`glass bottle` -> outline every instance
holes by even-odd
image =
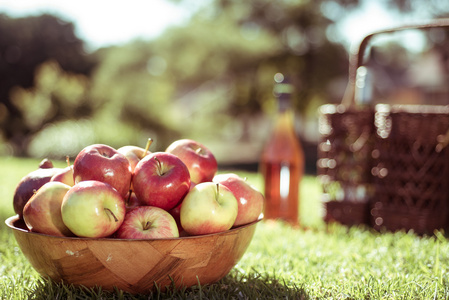
[[[299,226],[299,186],[304,173],[304,154],[302,146],[296,134],[294,124],[294,115],[291,105],[291,97],[292,85],[288,83],[282,74],[278,73],[275,76],[275,84],[273,92],[278,101],[278,110],[273,129],[263,149],[260,162],[260,171],[264,179],[265,187],[264,193],[265,198],[264,219],[281,219],[295,226]]]

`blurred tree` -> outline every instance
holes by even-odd
[[[64,72],[56,61],[48,61],[37,67],[35,74],[34,85],[32,88],[25,88],[17,86],[13,87],[10,93],[10,101],[21,117],[21,124],[26,130],[26,135],[21,140],[21,148],[27,150],[29,144],[37,133],[43,131],[47,127],[56,123],[70,119],[79,119],[92,114],[92,106],[88,99],[89,79],[84,75]],[[50,147],[55,147],[54,152],[57,153],[60,146],[56,141],[57,137],[47,136],[43,142]],[[62,157],[66,156],[65,147],[61,154]]]
[[[366,0],[251,0],[247,1],[225,0],[209,0],[207,5],[199,10],[185,26],[171,28],[158,38],[150,41],[135,41],[125,45],[101,49],[92,56],[85,56],[82,43],[73,33],[73,25],[48,15],[23,19],[11,19],[5,16],[0,16],[0,76],[11,80],[0,81],[0,121],[5,138],[11,141],[23,153],[29,142],[31,153],[39,155],[39,145],[44,145],[46,136],[77,136],[85,141],[103,142],[116,146],[127,144],[143,145],[149,136],[156,140],[151,150],[162,150],[176,137],[187,136],[203,141],[219,140],[223,145],[255,138],[250,132],[255,127],[260,134],[259,139],[265,134],[266,122],[260,116],[274,111],[276,104],[272,96],[273,76],[277,71],[286,74],[295,86],[294,104],[298,112],[304,115],[325,102],[341,100],[347,80],[348,55],[335,25]],[[83,86],[83,92],[79,106],[66,110],[72,104],[69,93],[61,95],[55,90],[45,91],[45,71],[37,72],[33,89],[28,89],[33,83],[33,74],[35,66],[51,57],[59,64],[48,63],[45,68],[60,77],[79,78],[70,72],[88,75],[89,84]],[[449,8],[438,12],[437,1],[429,1],[428,7],[417,0],[384,0],[384,4],[402,13],[426,8],[430,16],[443,15]],[[21,85],[24,89],[15,89],[14,101],[10,101],[7,91],[14,85]],[[54,86],[77,86],[71,81],[58,81],[53,77]],[[56,117],[55,110],[67,111],[61,117]],[[188,5],[190,0],[170,0]],[[31,112],[35,104],[42,112]],[[60,144],[78,146],[65,140]],[[82,122],[74,122],[69,118],[79,118]],[[98,61],[94,70],[92,58]]]
[[[122,142],[137,144],[144,147],[148,138],[152,137],[155,141],[152,149],[158,146],[162,147],[178,136],[177,131],[173,127],[169,102],[172,98],[175,83],[166,78],[162,78],[153,74],[164,71],[155,69],[163,67],[163,61],[158,63],[154,57],[152,49],[147,42],[137,41],[121,47],[113,47],[99,51],[98,56],[101,61],[92,76],[92,86],[91,95],[92,101],[99,108],[93,116],[93,120],[112,120],[116,123],[127,124],[133,127],[135,134],[121,137]]]
[[[11,103],[10,92],[14,86],[31,87],[33,83],[35,68],[46,61],[51,59],[55,61],[65,70],[88,75],[94,65],[91,57],[84,52],[84,42],[75,36],[73,24],[64,21],[54,16],[48,15],[35,16],[26,18],[12,18],[0,13],[0,117],[1,135],[12,144],[16,154],[24,155],[26,147],[22,144],[30,133],[41,128],[31,127],[29,122],[22,122],[24,111]],[[37,125],[40,121],[34,121],[33,126]]]
[[[88,114],[90,110],[86,96],[88,83],[88,79],[82,75],[65,73],[56,61],[49,61],[37,67],[35,80],[33,88],[27,89],[20,87],[14,87],[11,92],[11,99],[13,104],[20,112],[23,118],[23,123],[31,131],[36,131],[43,127],[44,124],[53,122],[60,119],[75,118]]]
[[[208,4],[194,16],[187,27],[174,29],[168,32],[151,46],[167,61],[167,69],[175,79],[179,99],[189,87],[202,87],[204,82],[213,81],[215,89],[219,86],[226,91],[220,98],[208,101],[222,101],[226,103],[215,115],[224,109],[227,115],[233,116],[233,122],[241,121],[243,128],[248,127],[249,116],[255,117],[261,112],[274,111],[275,103],[272,96],[273,74],[280,71],[289,77],[295,87],[294,103],[298,112],[304,114],[319,105],[325,102],[341,101],[347,80],[348,58],[347,50],[343,45],[343,33],[336,31],[336,24],[369,0],[252,0],[248,1],[228,0],[210,0]],[[412,13],[426,17],[444,16],[449,10],[449,5],[434,1],[425,2],[418,0],[407,1],[399,0],[385,0],[383,5],[400,16],[405,13]],[[218,122],[220,119],[215,116],[214,120],[218,128],[226,128]],[[188,4],[188,0],[172,0],[176,2]],[[245,128],[239,137],[246,139]],[[198,99],[189,98],[191,103],[198,103]]]
[[[176,77],[178,90],[179,94],[187,90],[187,86],[202,86],[205,81],[214,81],[214,88],[227,91],[220,98],[209,101],[209,105],[223,102],[216,112],[222,118],[213,118],[218,128],[229,128],[234,134],[233,139],[246,140],[250,138],[248,131],[254,118],[262,113],[270,113],[275,111],[276,104],[272,96],[273,76],[276,72],[281,72],[288,76],[295,86],[294,104],[300,113],[305,113],[310,102],[324,103],[329,100],[331,82],[345,81],[348,63],[346,50],[342,44],[331,42],[327,36],[327,29],[333,22],[322,13],[322,5],[325,1],[255,1],[215,1],[196,15],[191,21],[188,27],[174,29],[168,32],[152,46],[168,61],[167,69]],[[235,129],[235,122],[240,122],[240,131]],[[357,1],[344,1],[352,5]],[[190,102],[199,102],[196,98]]]
[[[136,42],[123,47],[117,47],[102,52],[99,67],[93,75],[93,97],[113,114],[119,117],[121,121],[132,122],[139,128],[153,128],[170,130],[160,134],[156,140],[161,141],[161,147],[174,136],[195,136],[204,140],[215,138],[247,139],[248,120],[261,113],[272,110],[275,105],[272,95],[273,75],[278,71],[290,76],[299,91],[295,96],[295,103],[299,111],[304,111],[310,101],[314,99],[322,102],[326,101],[330,82],[346,75],[347,67],[347,52],[341,44],[329,42],[326,36],[326,27],[332,22],[321,13],[320,1],[294,3],[289,1],[218,1],[201,10],[186,26],[168,29],[159,39],[148,42]]]
[[[35,157],[63,158],[67,156],[74,157],[81,149],[90,144],[97,143],[108,144],[115,147],[119,147],[130,142],[138,142],[141,135],[131,123],[118,120],[120,115],[120,107],[114,110],[113,99],[104,103],[92,101],[91,90],[91,82],[87,76],[80,74],[65,72],[56,61],[47,61],[36,69],[33,88],[14,87],[11,92],[11,102],[23,117],[22,122],[28,130],[27,134],[22,140],[22,147],[26,150],[26,154]]]

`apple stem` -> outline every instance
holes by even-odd
[[[153,139],[152,138],[148,138],[148,139],[145,150],[142,157],[141,158],[145,157],[147,154],[152,143],[153,143]]]
[[[128,197],[126,203],[129,204],[130,202],[130,201],[132,194],[132,189],[129,189]]]
[[[115,222],[118,222],[118,220],[114,213],[108,208],[104,208],[104,210],[110,214],[114,218]]]
[[[147,221],[143,226],[143,230],[149,230],[151,227],[152,223],[149,221]]]
[[[163,176],[164,174],[162,170],[162,164],[158,158],[156,157],[154,157],[154,158],[157,163],[158,170],[158,174],[159,176]]]
[[[220,187],[219,183],[216,183],[217,191],[216,195],[216,199],[217,203],[219,199],[219,192],[220,194],[219,185]]]
[[[66,161],[68,166],[70,167],[70,157],[68,156],[66,156]]]

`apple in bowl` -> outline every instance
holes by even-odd
[[[64,197],[71,187],[69,185],[56,181],[51,181],[44,184],[29,200],[25,205],[23,211],[23,218],[27,228],[31,231],[57,236],[73,236],[73,234],[64,223],[61,214],[61,204]]]
[[[238,211],[238,205],[237,200],[231,191],[225,186],[219,183],[205,182],[194,186],[185,197],[180,208],[180,220],[182,228],[190,235],[201,235],[220,232],[229,230],[233,225],[236,219]]]
[[[20,216],[18,217],[23,217],[23,209],[26,204],[36,191],[46,183],[50,181],[53,176],[57,173],[61,171],[61,168],[57,168],[53,167],[53,163],[49,159],[44,159],[39,163],[39,168],[35,170],[30,172],[21,179],[16,186],[14,193],[13,200],[13,204],[14,212]]]
[[[133,172],[136,166],[140,160],[151,153],[149,149],[153,141],[151,138],[149,138],[146,145],[145,149],[137,146],[131,145],[129,145],[123,146],[117,149],[117,151],[125,156],[128,160],[130,164],[131,170]]]
[[[260,217],[263,212],[264,202],[264,198],[263,194],[250,184],[243,178],[234,173],[227,173],[223,174],[219,174],[214,177],[213,182],[222,184],[228,188],[229,188],[236,198],[238,203],[238,213],[235,222],[233,226],[237,226],[245,224],[252,222],[256,220]]]
[[[126,183],[124,197],[119,191],[119,186],[113,187],[114,180],[104,183],[110,174],[118,181],[129,178],[130,162],[124,163],[125,155],[112,151],[108,154],[100,150],[98,145],[93,145],[94,149],[87,155],[86,150],[78,155],[79,160],[73,167],[74,187],[64,186],[62,176],[55,176],[52,181],[47,173],[44,181],[53,187],[60,186],[58,196],[51,196],[46,187],[40,189],[45,183],[32,184],[32,193],[36,192],[36,199],[54,200],[64,224],[73,235],[61,236],[57,234],[41,234],[30,221],[34,217],[26,217],[29,227],[19,215],[8,218],[5,223],[13,230],[18,245],[38,273],[55,281],[91,288],[100,286],[105,290],[115,291],[120,289],[126,292],[142,294],[172,286],[180,289],[198,284],[208,284],[216,282],[228,274],[245,252],[254,234],[257,221],[232,228],[237,216],[238,208],[237,200],[230,189],[221,183],[205,182],[196,184],[190,180],[190,173],[184,162],[176,155],[166,152],[148,154],[136,164],[135,173],[131,175],[131,182]],[[137,194],[128,188],[134,184],[144,202],[137,198]],[[182,222],[190,230],[188,234],[176,221]],[[160,208],[150,205],[153,200],[166,208]],[[45,168],[52,168],[51,164],[45,162]],[[89,160],[84,169],[79,167]],[[30,208],[34,202],[38,200],[29,201]],[[40,213],[42,218],[47,213]],[[47,197],[37,196],[41,193]]]
[[[210,150],[199,142],[189,139],[182,139],[174,142],[167,147],[166,152],[173,154],[180,158],[188,168],[192,182],[196,184],[203,182],[208,182],[212,180],[217,171],[218,167],[216,158]]]
[[[117,149],[117,151],[125,156],[128,160],[130,162],[131,170],[134,170],[137,164],[142,158],[150,153],[151,152],[145,152],[145,149],[136,146],[128,145]]]
[[[132,174],[130,164],[127,158],[112,147],[104,144],[93,144],[81,150],[76,157],[73,166],[74,183],[76,184],[82,181],[93,180],[104,182],[115,188],[122,197],[126,197],[130,188]]]
[[[134,171],[132,182],[133,190],[140,202],[145,205],[158,207],[168,211],[177,206],[188,192],[191,184],[189,171],[183,162],[179,158],[172,154],[164,152],[154,152],[142,159],[137,165]]]
[[[122,239],[148,239],[171,238],[179,237],[178,227],[174,219],[171,214],[161,208],[150,206],[139,206],[132,209],[126,213],[124,220],[117,232],[116,237]]]
[[[126,211],[125,200],[113,187],[106,183],[93,180],[86,180],[75,184],[65,195],[61,204],[61,213],[64,224],[78,237],[88,237],[95,238],[112,236],[122,224]]]
[[[61,182],[70,186],[72,186],[76,183],[74,182],[73,169],[73,164],[72,166],[68,166],[62,169],[53,175],[50,180],[51,181]]]

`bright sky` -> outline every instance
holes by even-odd
[[[41,14],[45,12],[60,16],[63,20],[74,22],[77,35],[88,43],[93,50],[98,47],[111,45],[129,41],[135,38],[153,38],[161,34],[167,26],[181,24],[189,19],[189,11],[185,8],[164,0],[130,0],[126,1],[108,0],[79,0],[75,1],[57,0],[0,0],[0,13],[5,13],[13,17],[18,17]]]
[[[414,13],[396,13],[389,11],[382,7],[381,1],[372,0],[370,1],[365,1],[360,10],[359,14],[355,14],[341,23],[341,30],[348,33],[348,40],[353,42],[351,47],[355,47],[359,46],[359,42],[367,35],[376,31],[399,26],[406,24],[414,24],[427,21],[425,12],[418,11]],[[406,32],[399,37],[395,37],[397,42],[399,38],[407,46],[409,50],[422,51],[427,42],[424,35],[418,32]]]
[[[125,2],[116,0],[79,0],[75,1],[57,0],[0,0],[0,13],[6,13],[14,17],[18,17],[30,15],[36,15],[46,12],[56,15],[75,24],[78,36],[87,42],[90,49],[122,43],[137,38],[149,39],[159,36],[169,25],[179,25],[187,21],[192,11],[208,2],[207,0],[195,0],[187,1],[183,7],[166,0],[129,0]],[[392,15],[381,6],[382,1],[374,0],[367,0],[359,10],[357,14],[352,14],[347,18],[339,21],[338,28],[343,32],[348,43],[358,43],[364,36],[373,31],[397,25],[407,20],[404,15]],[[331,13],[333,8],[329,8]]]
[[[398,17],[388,13],[381,5],[378,1],[366,1],[359,10],[357,14],[354,14],[350,17],[342,21],[339,27],[350,41],[360,41],[365,36],[374,31],[398,25],[400,21]]]

